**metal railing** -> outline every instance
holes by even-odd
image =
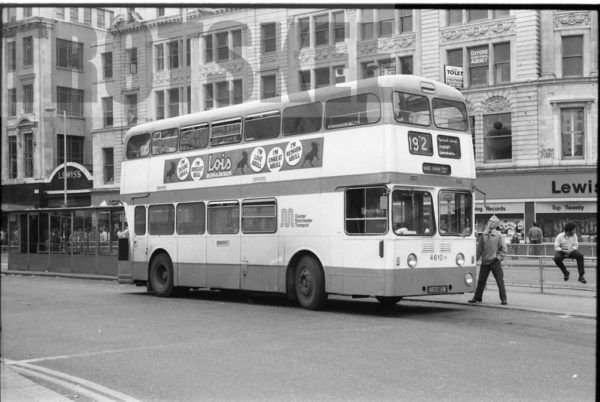
[[[546,288],[579,290],[586,291],[597,291],[597,278],[598,264],[597,257],[584,257],[585,278],[587,283],[583,284],[578,281],[579,276],[576,261],[572,259],[566,259],[563,261],[566,267],[570,272],[570,280],[564,281],[563,273],[556,265],[553,259],[553,255],[539,255],[537,256],[508,254],[503,263],[504,279],[505,285],[538,288],[542,294]],[[495,286],[495,281],[491,273],[487,283]]]

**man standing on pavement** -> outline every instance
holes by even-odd
[[[496,216],[492,216],[488,222],[486,232],[478,239],[476,252],[478,261],[481,257],[481,263],[478,282],[474,297],[468,302],[471,303],[481,302],[483,293],[490,271],[491,271],[497,283],[502,306],[507,304],[506,291],[503,278],[502,262],[507,252],[507,248],[504,237],[498,229],[500,222]]]
[[[566,268],[563,262],[565,258],[575,259],[577,262],[577,266],[579,274],[579,282],[584,284],[587,283],[584,277],[584,256],[578,250],[578,239],[575,232],[576,226],[572,221],[565,224],[563,232],[559,233],[555,240],[555,249],[556,253],[554,257],[554,260],[556,264],[561,270],[564,276],[564,280],[568,281],[570,273]]]
[[[541,247],[539,246],[543,240],[543,233],[540,227],[538,226],[537,222],[533,222],[533,226],[529,229],[528,234],[529,243],[533,244],[533,255],[540,255]]]

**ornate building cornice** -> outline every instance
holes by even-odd
[[[485,39],[508,35],[516,35],[515,25],[516,27],[515,17],[505,19],[466,25],[457,26],[453,26],[450,28],[442,29],[440,32],[441,43],[443,44],[460,42],[465,41],[470,41],[476,39]]]
[[[304,48],[298,52],[294,53],[299,64],[303,64],[318,63],[328,61],[342,60],[346,58],[348,53],[348,48],[346,43],[339,43],[334,46],[315,48]]]
[[[204,65],[200,67],[200,74],[208,79],[212,79],[217,78],[224,77],[228,74],[237,74],[241,73],[243,68],[244,62],[242,59],[237,60],[219,64],[215,63]]]
[[[416,33],[411,33],[409,34],[405,34],[388,38],[381,38],[374,40],[358,42],[357,49],[358,57],[362,56],[376,54],[387,54],[396,52],[407,49],[415,49]]]
[[[58,21],[42,17],[33,17],[21,20],[20,20],[3,25],[2,31],[3,37],[8,37],[15,36],[17,32],[29,31],[33,31],[37,30],[38,34],[37,37],[42,38],[49,38],[49,32],[53,30],[57,22]]]
[[[554,12],[554,26],[555,30],[565,29],[572,28],[589,28],[591,25],[591,11],[571,11],[569,12]]]

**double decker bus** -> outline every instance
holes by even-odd
[[[383,304],[396,304],[402,297],[474,292],[475,264],[474,209],[475,165],[464,97],[460,92],[439,82],[412,75],[390,75],[341,84],[262,101],[225,107],[138,125],[125,134],[120,193],[129,227],[128,249],[120,254],[118,282],[140,285],[165,298],[180,288],[232,289],[285,294],[306,309],[324,309],[329,294],[375,298]]]

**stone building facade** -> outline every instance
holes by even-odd
[[[479,190],[486,195],[478,197],[476,219],[481,223],[494,213],[508,226],[522,232],[536,220],[541,222],[547,237],[554,236],[566,219],[577,221],[584,236],[596,235],[598,127],[598,14],[594,9],[443,9],[261,8],[212,9],[204,8],[145,8],[115,9],[110,25],[86,38],[84,26],[72,29],[70,36],[85,44],[84,52],[91,65],[77,80],[90,93],[84,119],[70,119],[68,124],[81,124],[75,130],[86,134],[84,165],[91,165],[93,184],[90,194],[91,205],[118,198],[122,140],[128,128],[137,123],[359,79],[378,74],[402,73],[419,75],[444,82],[448,68],[463,75],[461,89],[468,101]],[[41,18],[33,26],[46,26],[47,37],[38,39],[39,72],[4,73],[5,88],[22,87],[29,78],[40,86],[39,117],[63,72],[57,71],[53,52],[66,20]],[[57,164],[56,139],[36,151],[41,163],[33,178],[12,177],[5,154],[2,158],[2,184],[44,181]],[[16,21],[5,20],[3,41],[19,43],[25,29],[17,11]],[[22,132],[30,121],[17,117],[2,124],[2,142]],[[50,126],[58,127],[59,120],[39,125],[43,138],[53,138]],[[2,209],[8,208],[3,196]]]

